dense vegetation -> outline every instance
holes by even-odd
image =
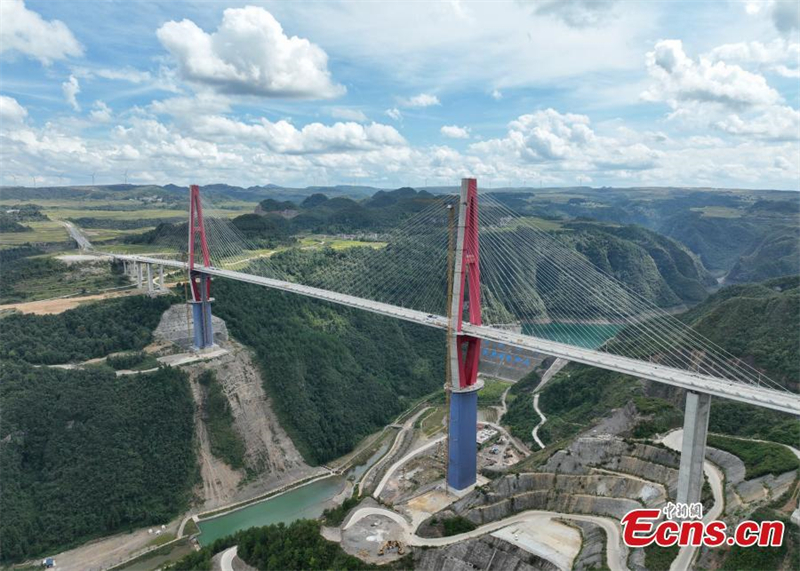
[[[14,314],[3,319],[1,332],[0,359],[19,359],[36,364],[55,364],[86,360],[118,351],[141,349],[152,340],[152,332],[159,322],[161,315],[173,302],[169,296],[150,297],[144,296],[132,296],[84,305],[55,315]]]
[[[236,470],[244,467],[245,446],[241,438],[234,428],[233,423],[233,417],[227,397],[223,393],[221,384],[217,379],[214,371],[207,370],[200,374],[197,380],[203,388],[205,393],[203,398],[202,411],[202,419],[206,426],[209,440],[211,453],[222,460]]]
[[[338,506],[332,508],[328,508],[323,511],[322,518],[325,525],[335,527],[341,525],[349,512],[361,502],[360,498],[356,496],[352,496],[347,498]]]
[[[782,445],[762,442],[756,442],[721,436],[712,434],[707,437],[707,445],[726,451],[738,457],[744,462],[746,470],[746,479],[750,480],[768,474],[776,476],[800,468],[800,461],[789,449]]]
[[[350,451],[361,438],[385,424],[402,411],[415,399],[440,387],[443,379],[444,340],[440,332],[356,310],[347,309],[238,282],[219,280],[215,286],[215,313],[226,320],[233,335],[254,349],[265,380],[265,389],[273,399],[282,424],[289,432],[305,457],[312,462],[322,462]]]
[[[443,536],[449,536],[470,532],[478,527],[471,521],[462,516],[453,516],[455,517],[446,518],[441,520],[443,527]]]
[[[779,520],[784,522],[785,526],[784,540],[781,546],[773,547],[760,547],[756,545],[748,547],[731,546],[720,568],[721,571],[772,571],[780,569],[800,569],[800,528],[782,513],[772,507],[768,506],[757,509],[749,519],[757,522]]]
[[[193,446],[193,402],[185,375],[177,369],[163,368],[151,374],[117,377],[109,369],[64,370],[44,367],[38,368],[16,361],[4,361],[0,366],[0,459],[4,481],[0,493],[0,539],[3,562],[47,554],[96,537],[150,524],[165,523],[187,507],[191,488],[197,475]]]
[[[654,543],[644,548],[645,554],[645,568],[649,571],[669,571],[671,565],[673,561],[678,554],[680,548],[677,544],[669,547],[661,547]]]
[[[800,386],[800,349],[797,342],[800,336],[800,276],[775,279],[763,283],[734,286],[724,288],[681,317],[683,321],[733,355],[747,359],[750,364],[764,371],[775,380],[796,391]]]
[[[187,556],[170,568],[170,571],[205,571],[211,569],[211,558],[217,553],[233,545],[238,545],[238,556],[248,564],[260,570],[279,571],[308,569],[351,570],[376,569],[377,566],[366,564],[359,559],[344,552],[338,544],[324,539],[320,534],[320,523],[313,520],[299,520],[287,525],[282,523],[240,531],[233,535],[219,540],[213,544]]]

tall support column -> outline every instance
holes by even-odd
[[[142,265],[139,261],[139,263],[136,263],[136,267],[137,287],[138,289],[142,289],[143,283],[143,270]]]
[[[152,264],[147,263],[146,266],[147,289],[148,293],[152,294],[154,290],[153,287],[153,279]]]
[[[127,262],[126,260],[122,260],[123,270],[123,275],[128,275],[128,267]]]
[[[695,503],[700,501],[701,493],[704,480],[703,471],[711,399],[711,395],[688,391],[686,395],[686,401],[677,495],[677,503]]]
[[[159,290],[164,291],[167,289],[165,285],[164,278],[164,267],[163,265],[159,265]]]
[[[203,266],[210,267],[210,254],[207,244],[199,186],[193,184],[190,188],[190,208],[188,244],[189,278],[192,296],[192,309],[194,329],[194,345],[198,350],[213,346],[213,334],[211,316],[211,302],[210,287],[211,281],[210,276],[195,270],[195,244],[198,237]]]
[[[201,300],[190,302],[192,306],[193,326],[193,338],[195,349],[204,349],[213,346],[213,332],[211,306],[212,299],[207,296],[210,278],[206,275],[199,275]]]
[[[453,276],[449,314],[448,343],[450,406],[449,414],[447,484],[457,491],[465,490],[475,484],[477,461],[477,392],[482,386],[477,377],[480,354],[480,340],[462,333],[465,303],[464,294],[468,292],[469,323],[481,325],[481,317],[477,185],[476,179],[462,179],[454,257]]]

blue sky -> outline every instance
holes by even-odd
[[[800,27],[797,2],[681,2],[590,0],[483,2],[131,2],[2,0],[0,35],[0,129],[3,184],[76,184],[121,182],[126,170],[130,182],[312,185],[350,183],[381,186],[454,184],[463,176],[477,176],[483,186],[528,185],[702,186],[799,189],[800,173]]]

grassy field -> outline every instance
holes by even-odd
[[[425,435],[429,437],[443,429],[443,424],[442,424],[446,411],[444,406],[439,406],[428,412],[421,420],[421,428]]]
[[[502,393],[510,386],[510,383],[494,379],[484,379],[484,387],[478,392],[478,407],[501,406]]]
[[[316,248],[329,247],[335,250],[340,250],[355,247],[364,247],[381,248],[386,246],[385,242],[364,241],[341,239],[333,237],[317,235],[309,235],[299,239],[300,246],[304,248]]]
[[[742,211],[738,209],[734,208],[719,206],[708,206],[700,208],[693,208],[690,210],[697,212],[701,212],[703,218],[740,218],[742,215]]]
[[[25,222],[22,224],[29,227],[33,230],[29,232],[20,232],[0,233],[0,247],[11,247],[29,243],[56,243],[69,241],[69,236],[66,229],[61,223],[51,220],[46,221],[35,221]]]

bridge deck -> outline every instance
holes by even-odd
[[[469,335],[621,373],[694,391],[713,395],[796,415],[800,415],[800,395],[760,386],[753,386],[616,355],[592,349],[587,349],[506,330],[463,323],[463,331]],[[443,330],[447,329],[447,317],[414,310],[295,283],[211,267],[195,266],[195,271],[207,274],[268,287],[367,311]],[[189,265],[183,262],[132,255],[104,254],[116,259],[163,265],[187,270]]]

